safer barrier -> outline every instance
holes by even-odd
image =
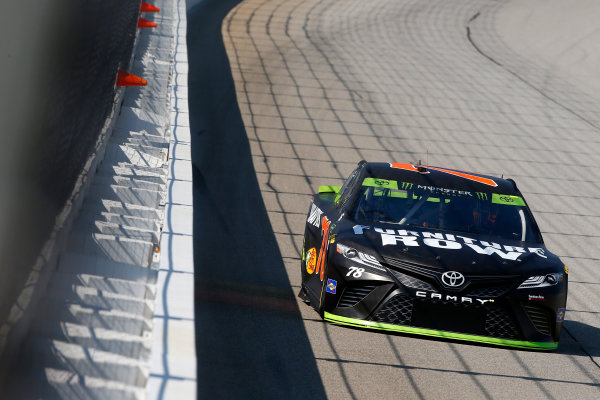
[[[58,0],[51,2],[6,2],[0,6],[0,34],[6,47],[0,53],[0,123],[3,130],[0,145],[0,175],[2,186],[0,201],[0,313],[0,353],[17,314],[24,312],[28,304],[22,304],[20,300],[24,292],[37,290],[33,281],[40,265],[48,262],[49,247],[54,246],[51,235],[56,234],[55,226],[69,211],[69,204],[84,166],[95,150],[99,135],[107,126],[116,101],[118,70],[127,70],[131,57],[141,4],[140,0],[109,0],[81,2]]]

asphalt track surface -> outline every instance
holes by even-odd
[[[190,117],[194,153],[196,294],[199,398],[247,398],[474,398],[579,398],[600,398],[600,232],[600,190],[597,184],[600,135],[599,100],[549,72],[549,67],[515,52],[497,33],[495,16],[505,3],[489,0],[379,0],[258,0],[234,1],[201,0],[188,2],[188,45],[190,56]],[[569,265],[569,299],[562,339],[558,350],[550,353],[516,350],[351,329],[323,322],[313,310],[294,297],[300,286],[300,256],[305,220],[311,196],[321,184],[340,184],[359,160],[418,162],[515,178],[533,210],[548,246]]]

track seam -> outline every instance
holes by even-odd
[[[481,15],[479,11],[470,18],[466,27],[466,35],[469,42],[474,49],[481,55],[487,59],[515,77],[520,81],[556,105],[560,107],[587,124],[595,130],[600,130],[600,127],[595,124],[591,121],[547,94],[524,78],[517,73],[513,71],[491,56],[486,53],[476,44],[472,38],[470,24],[476,20]]]

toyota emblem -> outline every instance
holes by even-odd
[[[443,283],[447,286],[450,287],[459,287],[464,284],[465,280],[464,276],[460,273],[455,271],[448,271],[443,273],[441,278]]]

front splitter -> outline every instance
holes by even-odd
[[[456,340],[474,342],[494,345],[536,350],[555,350],[558,346],[558,342],[541,342],[521,341],[497,338],[443,331],[420,328],[400,325],[396,325],[350,318],[324,312],[324,320],[334,323],[356,327],[387,331],[397,332]]]

